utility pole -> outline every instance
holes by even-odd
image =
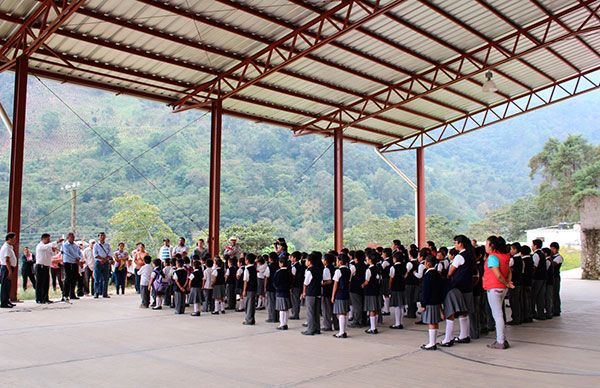
[[[71,223],[70,231],[76,234],[76,205],[77,193],[77,189],[80,185],[80,182],[73,182],[75,183],[65,185],[64,187],[61,187],[61,190],[70,191],[71,195],[71,206],[70,225]]]

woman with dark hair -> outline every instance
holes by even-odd
[[[454,236],[454,246],[458,253],[455,257],[448,272],[448,283],[449,289],[444,301],[444,314],[446,318],[445,337],[440,345],[444,347],[450,347],[457,343],[470,343],[470,325],[469,314],[474,312],[473,303],[473,276],[475,269],[475,265],[473,248],[469,239],[463,235]],[[454,320],[457,316],[459,318],[460,332],[458,337],[453,338]]]
[[[508,349],[510,344],[506,341],[504,332],[505,326],[503,315],[503,303],[508,289],[514,287],[511,281],[511,273],[509,265],[510,259],[509,250],[505,241],[502,237],[490,236],[486,242],[486,251],[488,255],[484,265],[483,286],[487,293],[487,297],[495,323],[496,329],[496,340],[487,347],[494,349]]]

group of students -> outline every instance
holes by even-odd
[[[306,313],[303,335],[315,335],[325,331],[336,331],[334,338],[348,338],[348,327],[364,327],[367,334],[378,334],[378,324],[383,323],[383,316],[394,315],[394,320],[389,329],[403,329],[403,317],[416,318],[419,312],[422,318],[416,324],[429,325],[428,342],[421,347],[428,350],[468,343],[492,330],[496,330],[496,340],[487,347],[506,350],[510,346],[505,337],[505,296],[509,297],[512,319],[508,324],[513,325],[548,319],[560,315],[560,269],[562,262],[558,243],[552,243],[549,248],[542,248],[541,240],[534,240],[531,247],[514,243],[509,246],[501,236],[490,236],[483,247],[463,235],[454,237],[454,248],[437,248],[433,242],[420,249],[414,244],[407,248],[398,240],[393,241],[392,247],[338,252],[288,253],[284,238],[280,239],[275,251],[267,255],[239,252],[239,258],[225,254],[224,258],[194,255],[190,258],[179,254],[163,260],[144,256],[144,264],[138,272],[141,278],[141,307],[146,308],[160,309],[166,305],[174,308],[176,314],[183,314],[187,306],[193,306],[192,316],[199,317],[202,311],[218,315],[230,310],[245,313],[243,325],[254,325],[256,309],[267,309],[267,322],[278,323],[277,330],[288,330],[288,320],[300,320],[300,310],[303,305]],[[441,321],[446,322],[443,341],[437,342],[437,332]],[[454,336],[454,323],[458,318],[459,334]]]

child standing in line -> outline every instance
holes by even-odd
[[[531,256],[531,249],[528,245],[521,246],[521,255],[523,262],[523,276],[522,280],[523,288],[522,309],[523,318],[522,323],[533,323],[533,294],[532,290],[533,280],[533,273],[534,269],[533,260]]]
[[[236,302],[235,311],[240,312],[244,311],[244,301],[242,296],[243,292],[244,284],[244,280],[243,280],[245,268],[245,256],[242,252],[242,256],[238,260],[238,267],[236,273],[236,296],[239,300]]]
[[[145,264],[141,267],[138,273],[140,275],[141,297],[141,301],[140,308],[149,308],[150,302],[150,290],[151,292],[150,278],[153,270],[151,265],[152,257],[148,255],[143,258]]]
[[[321,334],[320,325],[319,308],[321,295],[322,269],[317,266],[320,261],[319,255],[315,252],[312,252],[307,259],[307,268],[305,272],[303,292],[302,297],[305,301],[307,320],[307,329],[301,333],[304,335],[310,335]]]
[[[245,263],[246,265],[244,269],[243,278],[244,284],[242,294],[242,298],[245,303],[245,319],[242,323],[245,325],[255,325],[256,292],[257,288],[257,271],[255,265],[256,256],[250,253],[246,255]]]
[[[279,311],[279,323],[278,330],[288,330],[287,320],[288,312],[291,307],[291,290],[293,279],[291,272],[287,267],[287,258],[283,257],[278,258],[280,268],[278,269],[273,278],[273,282],[276,292],[276,297],[275,306],[277,311]]]
[[[202,288],[203,272],[201,268],[201,262],[194,260],[193,265],[194,270],[189,276],[190,288],[189,301],[193,308],[193,312],[190,316],[199,317],[200,315],[200,306],[202,302]]]
[[[212,310],[213,302],[213,260],[208,258],[205,262],[205,266],[203,280],[203,294],[204,298],[203,307],[203,312],[209,312]]]
[[[175,308],[176,309],[175,314],[185,314],[185,303],[186,305],[185,297],[187,293],[188,282],[188,278],[187,271],[184,267],[184,260],[180,258],[176,260],[176,265],[177,267],[173,275],[174,284]]]
[[[169,307],[174,308],[174,299],[173,292],[174,294],[173,285],[173,274],[174,270],[172,266],[172,262],[170,258],[164,259],[164,266],[163,271],[164,279],[167,283],[167,288],[165,292],[164,300],[164,304]]]
[[[349,257],[345,254],[339,254],[337,261],[338,268],[334,271],[333,280],[334,281],[331,299],[333,306],[333,314],[337,315],[339,324],[339,333],[332,335],[337,338],[347,338],[347,333],[346,331],[348,319],[348,313],[350,309],[350,285],[351,271],[348,267],[349,261]]]
[[[364,311],[368,313],[370,324],[370,328],[365,330],[365,333],[370,334],[378,334],[378,331],[376,327],[377,319],[380,309],[380,282],[381,276],[379,273],[377,265],[378,257],[375,252],[370,252],[367,259],[367,263],[369,266],[366,271],[365,276],[365,280],[362,285],[364,292]]]
[[[439,322],[444,320],[444,315],[442,309],[442,305],[444,297],[444,282],[442,277],[435,267],[437,263],[437,259],[430,255],[425,258],[425,263],[426,271],[423,277],[421,306],[422,310],[422,319],[424,323],[429,325],[428,336],[429,342],[420,347],[424,350],[437,350],[436,339],[439,326]]]
[[[167,284],[164,280],[163,270],[162,265],[162,261],[159,259],[154,259],[152,263],[154,268],[154,269],[151,275],[151,286],[153,291],[156,296],[156,305],[151,309],[156,310],[161,310],[163,302],[164,296],[167,286]]]
[[[403,256],[401,251],[395,251],[392,255],[394,264],[390,267],[389,276],[390,302],[390,307],[394,309],[395,319],[395,324],[390,326],[391,329],[403,329],[403,323],[402,325],[405,301],[405,281],[406,267],[403,262]]]
[[[237,280],[236,275],[238,269],[236,264],[238,259],[231,257],[227,259],[228,268],[225,274],[226,292],[227,307],[226,310],[235,310],[236,306],[236,284]]]
[[[264,259],[261,255],[257,260],[257,281],[258,279],[257,287],[258,303],[256,309],[259,310],[264,310],[266,305],[265,300],[265,273],[268,267]]]
[[[225,306],[224,302],[225,294],[225,274],[223,261],[217,256],[213,269],[213,282],[212,286],[213,288],[214,310],[211,315],[218,315],[220,311],[220,313],[225,315]]]

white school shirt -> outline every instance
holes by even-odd
[[[265,272],[268,268],[267,264],[262,264],[257,266],[257,278],[260,279],[264,279],[265,277]]]
[[[269,266],[267,265],[265,270],[264,273],[264,278],[270,278],[271,275]]]
[[[370,268],[375,266],[373,265],[372,265],[368,267],[365,273],[365,280],[370,282],[371,274],[372,276]],[[376,279],[380,279],[381,278],[379,274],[376,277]]]
[[[564,260],[562,256],[560,254],[556,254],[556,255],[552,257],[552,261],[558,265],[558,264],[562,264]]]
[[[308,286],[312,280],[313,279],[311,271],[308,270],[308,267],[306,271],[305,270],[304,281],[304,285]]]
[[[17,259],[12,246],[6,242],[5,242],[0,249],[0,264],[2,265],[14,267],[17,265]]]
[[[243,276],[245,271],[245,267],[243,266],[241,267],[239,267],[236,272],[236,278],[239,278]]]
[[[332,279],[331,277],[331,273],[329,269],[330,268],[325,267],[323,271],[323,281],[327,281]]]
[[[51,266],[52,262],[52,257],[55,255],[51,248],[57,248],[57,244],[52,242],[45,244],[41,242],[36,246],[36,264],[47,266]]]
[[[335,270],[333,278],[334,282],[339,282],[339,281],[341,278],[342,274],[340,268],[347,268],[347,266],[342,266]]]
[[[252,266],[253,265],[248,265],[244,267],[243,277],[243,281],[246,282],[250,281],[249,280],[249,272],[248,268]],[[253,290],[252,290],[250,291],[255,291]]]
[[[153,271],[151,264],[144,264],[138,271],[138,275],[140,275],[140,285],[143,286],[148,286],[150,283],[151,275]]]
[[[538,267],[540,259],[540,257],[537,252],[535,252],[532,257],[533,261],[534,267]]]
[[[204,270],[204,280],[203,288],[206,289],[212,289],[212,282],[213,270],[212,268],[208,268]]]
[[[425,270],[426,269],[424,264],[423,263],[419,263],[419,265],[417,269],[414,273],[414,275],[417,279],[421,279],[423,277]]]
[[[452,262],[451,266],[455,267],[457,269],[466,262],[465,261],[465,260],[461,253],[466,251],[463,249],[455,256]]]

